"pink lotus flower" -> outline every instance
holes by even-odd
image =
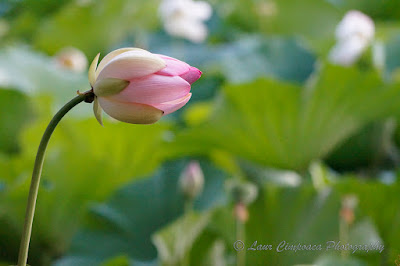
[[[103,109],[110,116],[120,121],[136,124],[150,124],[159,120],[162,116],[173,112],[184,106],[190,99],[192,94],[190,92],[191,84],[201,77],[201,71],[177,59],[162,55],[153,54],[147,51],[136,48],[123,48],[111,52],[102,59],[96,69],[99,54],[93,62],[89,70],[89,80],[94,90],[96,96],[94,104],[94,111],[97,118],[101,124],[101,110]]]

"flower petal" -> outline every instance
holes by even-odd
[[[189,8],[186,10],[187,14],[187,16],[191,18],[192,19],[203,20],[207,20],[211,17],[212,13],[212,9],[211,5],[207,2],[203,1],[193,1],[191,4],[191,8]]]
[[[138,78],[152,74],[159,71],[165,67],[166,65],[165,61],[156,55],[143,50],[133,50],[131,51],[125,52],[116,56],[110,61],[104,67],[98,74],[98,79],[111,78],[117,78],[126,80],[130,80]]]
[[[95,83],[96,79],[96,70],[100,54],[99,52],[93,60],[89,68],[88,73],[88,77],[90,85],[93,87]]]
[[[164,111],[164,115],[166,115],[176,111],[177,110],[183,107],[190,99],[192,94],[190,93],[188,93],[188,94],[181,98],[176,100],[171,101],[158,104],[152,104],[152,106],[163,111]]]
[[[158,55],[166,62],[166,67],[156,73],[156,74],[160,75],[175,76],[180,76],[190,70],[190,66],[186,63],[174,58],[162,55]]]
[[[207,27],[200,21],[187,19],[186,17],[174,17],[164,22],[164,26],[166,31],[170,34],[176,36],[185,38],[195,43],[199,43],[203,42],[206,38],[208,33]]]
[[[178,99],[186,95],[190,92],[190,84],[179,76],[167,76],[159,75],[153,74],[155,75],[150,75],[143,78],[139,79],[132,80],[130,84],[123,90],[120,93],[110,96],[112,99],[123,102],[133,102],[145,104],[155,104],[159,103],[166,102]]]
[[[126,103],[114,101],[106,97],[98,97],[100,105],[107,114],[117,120],[128,123],[137,124],[151,124],[157,122],[163,115],[163,111],[149,105],[134,103]]]
[[[339,65],[345,66],[349,66],[356,62],[361,55],[364,50],[368,47],[368,41],[360,36],[355,36],[345,41],[339,42],[332,48],[329,54],[329,58],[332,63]]]
[[[115,57],[123,53],[130,51],[140,50],[141,51],[146,51],[138,48],[120,48],[109,53],[103,58],[97,68],[96,73],[96,77],[97,79],[98,75],[105,66]]]
[[[347,12],[343,18],[339,23],[336,28],[336,32],[335,33],[337,40],[342,41],[357,35],[361,36],[369,41],[371,41],[374,37],[375,32],[375,28],[374,21],[370,17],[359,11],[353,10]]]
[[[100,123],[99,124],[103,126],[102,117],[102,109],[99,103],[98,98],[99,97],[95,96],[93,104],[93,109],[96,120]]]
[[[187,82],[191,84],[198,80],[201,77],[202,73],[200,70],[194,67],[190,67],[189,71],[179,76],[182,78],[187,81]]]

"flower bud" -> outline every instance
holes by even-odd
[[[362,53],[369,45],[373,39],[375,34],[375,26],[373,20],[362,12],[352,10],[354,11],[349,11],[338,25],[336,29],[336,35],[337,43],[330,52],[329,57],[332,62],[339,65],[348,66],[354,63],[360,57]]]
[[[98,55],[94,60],[89,70],[89,80],[96,96],[98,105],[95,108],[96,118],[100,119],[102,109],[113,118],[120,121],[136,124],[150,124],[156,122],[164,115],[174,112],[182,107],[188,102],[192,95],[190,92],[191,84],[201,77],[201,72],[196,68],[176,59],[162,55],[153,54],[147,51],[136,48],[123,48],[114,51],[105,56],[97,67]]]
[[[166,32],[171,35],[184,38],[196,43],[202,42],[207,38],[208,31],[204,21],[209,19],[212,14],[212,9],[209,3],[203,1],[183,0],[163,0],[159,8],[159,12],[165,28]]]
[[[88,63],[87,59],[84,53],[80,50],[76,48],[72,47],[66,47],[59,51],[55,56],[55,61],[56,59],[57,64],[66,69],[72,70],[72,71],[81,73],[85,71],[87,67]]]
[[[247,222],[247,221],[249,218],[249,214],[247,208],[247,206],[243,203],[236,203],[234,207],[234,217],[239,221],[243,223]]]
[[[186,199],[192,200],[201,193],[202,190],[204,185],[204,176],[200,166],[198,162],[196,161],[191,161],[187,166],[182,173],[180,177],[179,182],[180,188],[184,195]]]
[[[358,204],[358,198],[354,195],[347,195],[342,198],[342,206],[340,212],[340,217],[349,225],[353,223],[355,218],[355,216],[354,211]]]

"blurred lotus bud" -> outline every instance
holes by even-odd
[[[201,192],[203,188],[204,184],[204,176],[201,168],[198,162],[196,161],[191,161],[187,166],[182,173],[180,177],[179,182],[180,188],[184,195],[186,199],[192,200],[196,198]]]
[[[342,198],[342,206],[340,212],[340,217],[349,225],[353,223],[355,218],[355,216],[354,211],[358,204],[358,198],[354,195],[347,195]]]
[[[136,48],[123,48],[114,51],[105,56],[97,66],[98,59],[99,55],[95,58],[89,70],[89,81],[94,90],[95,97],[94,106],[94,112],[98,121],[102,123],[101,115],[103,110],[110,116],[115,119],[124,122],[136,124],[149,124],[154,123],[159,120],[162,116],[174,112],[182,107],[188,102],[191,97],[191,84],[201,77],[201,71],[177,59],[162,55],[154,54],[144,50]]]
[[[208,3],[203,1],[183,0],[163,0],[159,8],[159,12],[165,28],[166,32],[171,35],[184,38],[197,43],[202,42],[206,39],[208,32],[207,28],[203,23],[210,18],[212,13],[212,8]]]
[[[229,183],[228,184],[228,189],[229,193],[232,197],[234,202],[237,203],[242,203],[246,205],[248,205],[251,203],[257,198],[258,192],[257,186],[249,182],[240,182],[236,180],[233,181]]]
[[[236,203],[234,207],[234,217],[238,220],[243,223],[247,222],[248,218],[249,218],[249,214],[247,208],[247,206],[243,203]]]
[[[70,47],[66,47],[59,51],[54,57],[56,61],[57,64],[63,68],[76,72],[80,73],[86,71],[88,63],[87,59],[84,53],[80,50],[76,48]]]
[[[346,66],[348,66],[356,62],[364,51],[370,44],[374,38],[375,30],[375,26],[372,19],[359,11],[349,11],[342,20],[336,27],[336,36],[337,42],[329,54],[330,61],[335,64]]]

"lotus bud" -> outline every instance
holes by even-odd
[[[354,211],[358,204],[358,198],[354,195],[347,195],[343,197],[342,202],[342,207],[340,211],[340,217],[349,225],[353,223],[355,218],[355,216]]]
[[[352,10],[354,11],[349,11],[338,25],[336,29],[336,35],[337,43],[330,52],[329,57],[332,62],[339,65],[348,66],[354,63],[361,55],[364,50],[369,46],[373,39],[375,34],[375,26],[373,20],[362,12]]]
[[[179,181],[180,188],[184,195],[186,199],[192,200],[196,198],[201,192],[203,188],[204,184],[204,176],[200,166],[198,162],[197,161],[193,161],[188,164],[188,165],[184,170],[181,175]]]
[[[247,222],[249,215],[247,207],[244,203],[236,203],[234,207],[234,217],[239,221],[243,223]]]
[[[153,54],[147,51],[136,48],[123,48],[111,52],[107,55],[98,63],[99,55],[94,59],[89,69],[89,81],[96,96],[93,107],[95,115],[100,124],[102,120],[101,115],[103,110],[110,116],[115,119],[124,122],[135,124],[151,124],[156,122],[163,116],[173,112],[181,108],[188,102],[191,97],[191,84],[201,77],[201,71],[179,60],[163,55]]]
[[[80,73],[85,71],[87,67],[88,63],[87,59],[84,53],[80,50],[76,48],[72,47],[66,47],[61,50],[54,56],[57,63],[59,65],[63,68],[76,72]]]
[[[196,43],[202,42],[206,39],[208,32],[207,28],[204,22],[210,18],[212,14],[212,10],[211,5],[204,1],[182,0],[163,0],[160,5],[159,10],[160,15],[167,33],[171,35],[184,38]]]

